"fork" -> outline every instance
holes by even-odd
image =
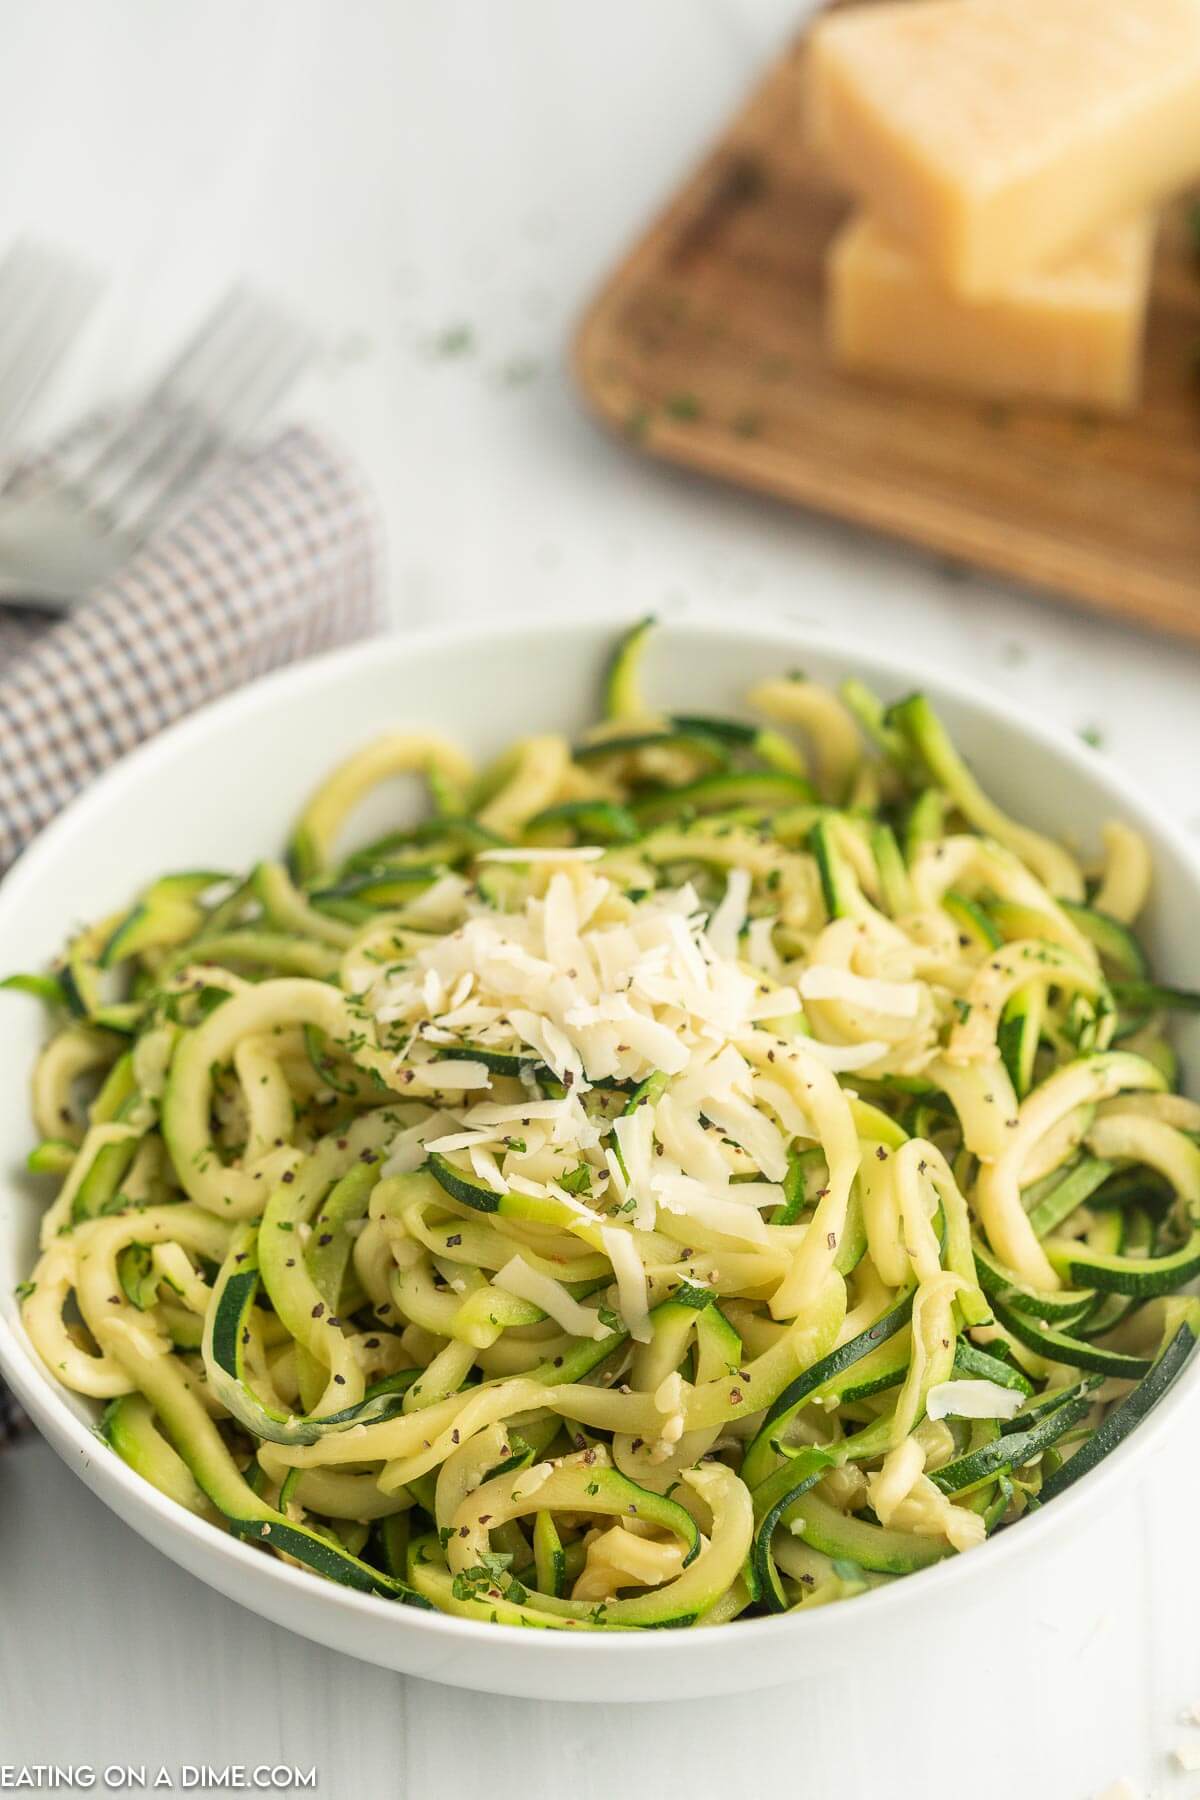
[[[67,253],[30,240],[18,241],[0,261],[0,443],[6,446],[82,325],[100,290],[100,280],[93,270]]]
[[[241,449],[311,359],[317,346],[309,331],[270,302],[237,287],[221,301],[148,393],[135,406],[69,441],[56,458],[46,484],[30,494],[0,497],[0,601],[61,611],[116,569],[151,531],[164,522],[222,458]]]

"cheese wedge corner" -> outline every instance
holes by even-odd
[[[814,27],[805,66],[807,129],[831,171],[881,223],[906,240],[946,285],[973,296],[1004,293],[1023,273],[1059,261],[1113,222],[1133,216],[1200,173],[1200,0],[898,0],[835,12]]]
[[[1131,409],[1139,398],[1143,336],[1155,228],[1150,214],[1108,229],[1075,255],[1048,269],[1023,276],[1002,293],[984,300],[967,300],[943,284],[900,238],[864,213],[851,218],[832,244],[827,261],[827,314],[831,359],[846,371],[1000,400],[1032,400],[1114,413]]]

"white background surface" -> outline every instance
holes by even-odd
[[[1105,748],[1200,830],[1195,713],[1200,654],[1108,627],[832,525],[665,473],[606,440],[581,416],[563,369],[563,344],[582,303],[797,21],[787,0],[427,0],[211,0],[193,8],[147,0],[7,0],[0,20],[0,241],[27,225],[86,249],[112,273],[104,304],[38,424],[52,425],[140,376],[238,272],[302,307],[335,347],[296,405],[355,445],[374,478],[387,517],[397,624],[504,610],[709,605],[823,619],[963,668],[1078,728],[1100,727]],[[1189,1799],[1200,1786],[1172,1764],[1175,1745],[1200,1739],[1178,1714],[1200,1696],[1199,1444],[1179,1443],[1047,1573],[1017,1581],[1002,1614],[965,1619],[951,1641],[930,1641],[915,1610],[911,1653],[901,1665],[865,1658],[852,1688],[809,1667],[780,1668],[787,1685],[762,1697],[649,1708],[573,1708],[482,1698],[393,1677],[286,1636],[180,1574],[105,1512],[39,1442],[0,1460],[0,1763],[315,1763],[330,1800],[557,1794],[600,1800],[622,1791],[701,1797],[768,1791],[816,1800],[970,1792],[974,1800],[1086,1800],[1126,1774],[1140,1792]],[[465,353],[437,354],[439,337],[469,327]]]

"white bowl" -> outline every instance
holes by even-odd
[[[396,1670],[461,1686],[527,1697],[603,1700],[684,1698],[765,1686],[872,1652],[897,1651],[919,1618],[924,1631],[998,1594],[1015,1559],[1052,1556],[1059,1531],[1109,1500],[1115,1483],[1149,1458],[1168,1421],[1193,1403],[1200,1380],[1200,1361],[1193,1362],[1147,1423],[1077,1487],[987,1545],[865,1596],[805,1615],[740,1623],[714,1630],[573,1636],[476,1624],[356,1594],[268,1557],[175,1507],[96,1440],[89,1405],[56,1386],[24,1337],[12,1293],[33,1263],[39,1201],[19,1170],[33,1137],[27,1107],[29,1070],[44,1029],[35,1004],[4,995],[0,1076],[0,1370],[54,1447],[96,1493],[153,1545],[232,1599],[321,1643]],[[531,728],[575,732],[597,714],[600,673],[618,626],[592,619],[564,624],[480,625],[376,641],[272,676],[187,720],[131,756],[67,810],[0,884],[0,951],[5,971],[42,967],[77,923],[121,906],[150,877],[174,867],[241,867],[281,848],[289,820],[330,765],[375,733],[394,726],[435,728],[485,757]],[[855,672],[890,699],[922,687],[998,800],[1035,825],[1094,845],[1100,823],[1116,815],[1135,823],[1151,841],[1157,875],[1148,936],[1159,971],[1177,981],[1193,975],[1195,920],[1200,914],[1200,858],[1178,830],[1102,758],[1059,730],[1029,718],[961,679],[781,624],[688,621],[664,626],[648,657],[647,692],[670,709],[732,712],[753,680],[796,667],[833,683]],[[1180,1046],[1200,1069],[1200,1022]]]

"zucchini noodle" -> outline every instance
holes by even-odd
[[[614,650],[601,719],[578,737],[530,736],[483,771],[442,739],[401,732],[365,746],[327,778],[294,828],[287,856],[240,875],[174,872],[67,946],[53,973],[9,978],[48,1006],[56,1026],[33,1071],[34,1171],[48,1185],[39,1259],[21,1293],[25,1330],[53,1376],[105,1406],[99,1431],[116,1456],[210,1526],[357,1590],[475,1620],[571,1632],[717,1624],[839,1602],[971,1548],[1074,1482],[1132,1429],[1175,1376],[1200,1332],[1200,1306],[1180,1292],[1200,1273],[1200,1108],[1179,1096],[1168,1014],[1200,998],[1154,982],[1133,926],[1152,881],[1146,845],[1114,821],[1094,871],[988,799],[922,695],[888,707],[855,681],[836,694],[798,676],[765,679],[748,699],[764,720],[655,713],[643,690],[644,623]],[[426,817],[356,846],[351,817],[366,795],[400,777],[425,789]]]

